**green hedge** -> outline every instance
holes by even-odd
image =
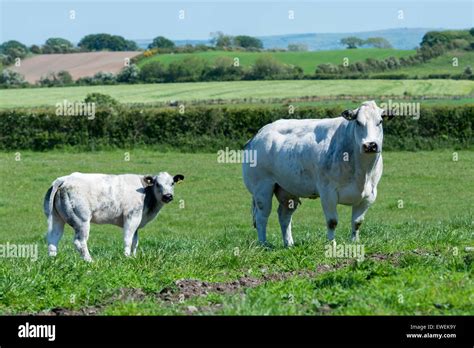
[[[268,107],[187,107],[184,114],[180,114],[177,108],[130,107],[108,108],[98,109],[93,120],[76,116],[56,116],[54,108],[29,110],[0,111],[0,150],[21,150],[27,149],[41,151],[56,148],[72,148],[80,150],[93,150],[113,148],[154,147],[179,149],[185,151],[215,151],[226,146],[238,149],[265,124],[281,118],[312,118],[335,117],[343,111],[339,106],[315,107],[298,106],[293,115],[288,115],[288,109],[284,107]],[[397,117],[384,123],[384,148],[388,150],[412,150],[442,148],[464,148],[472,146],[472,141],[474,118],[474,104],[464,106],[427,106],[421,108],[421,117],[417,120],[407,117]]]

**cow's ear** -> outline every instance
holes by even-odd
[[[356,111],[349,109],[344,111],[343,111],[341,115],[343,117],[347,120],[355,120],[357,117],[357,111]]]
[[[143,187],[146,187],[153,186],[155,182],[155,178],[154,180],[153,176],[147,175],[148,176],[144,176],[141,178]]]
[[[173,179],[174,183],[177,183],[183,180],[184,180],[184,176],[180,174],[178,174],[174,176]]]
[[[384,109],[381,116],[383,120],[390,120],[396,116],[391,112],[385,109]]]

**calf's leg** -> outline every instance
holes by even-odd
[[[123,229],[124,237],[124,253],[127,257],[131,255],[132,247],[136,234],[136,245],[138,244],[138,228],[140,224],[141,220],[141,214],[137,214],[128,216],[124,223]],[[137,246],[133,247],[136,249]]]
[[[90,262],[92,261],[88,248],[87,243],[89,237],[90,227],[90,222],[88,221],[74,227],[75,232],[74,243],[77,249],[81,256],[85,261]]]
[[[133,235],[132,245],[131,249],[133,256],[136,256],[137,249],[138,245],[138,241],[139,237],[138,232],[138,228]]]

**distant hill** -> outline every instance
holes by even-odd
[[[417,28],[401,28],[399,29],[391,29],[351,33],[316,33],[294,34],[267,36],[258,37],[263,41],[264,48],[287,48],[289,43],[295,43],[306,44],[310,51],[343,49],[345,47],[339,43],[342,38],[350,36],[356,36],[363,39],[371,37],[382,37],[388,40],[395,49],[413,49],[419,45],[424,34],[429,31],[434,30],[441,30],[443,29]],[[209,38],[204,40],[174,40],[177,45],[181,46],[187,44],[210,44]],[[146,39],[142,40],[135,40],[140,48],[146,48],[151,43],[152,39]]]

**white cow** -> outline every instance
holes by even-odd
[[[173,200],[174,184],[184,179],[183,175],[172,176],[166,172],[162,172],[155,176],[146,176],[130,174],[118,175],[76,173],[56,179],[47,192],[44,201],[44,211],[48,220],[48,228],[47,239],[49,256],[56,256],[58,244],[63,234],[65,222],[75,230],[74,244],[85,261],[92,261],[87,245],[91,223],[104,224],[113,224],[124,228],[125,256],[135,255],[138,244],[138,229],[143,227],[156,217],[162,207]]]
[[[258,158],[258,165],[253,167],[247,163],[243,163],[243,178],[246,186],[252,195],[252,203],[253,221],[258,233],[258,238],[261,243],[266,243],[266,226],[271,210],[273,193],[279,202],[278,215],[285,246],[293,245],[291,226],[292,215],[300,202],[299,198],[315,198],[320,197],[327,224],[327,236],[330,241],[334,240],[335,229],[338,223],[337,204],[352,205],[352,241],[358,241],[359,230],[369,206],[375,201],[377,193],[377,185],[381,177],[383,167],[381,154],[383,138],[382,120],[385,116],[384,110],[380,108],[372,101],[364,102],[358,109],[344,111],[341,117],[329,119],[298,119],[279,120],[263,127],[245,146],[245,150],[255,151]]]

